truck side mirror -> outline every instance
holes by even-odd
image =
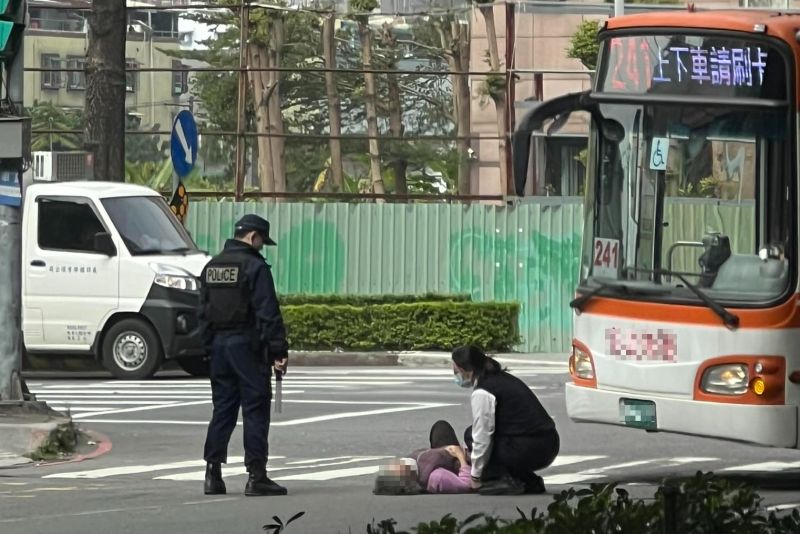
[[[113,257],[117,255],[117,250],[112,238],[108,232],[97,232],[94,237],[94,249],[98,252],[102,253],[110,257]]]

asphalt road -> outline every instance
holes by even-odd
[[[115,532],[180,533],[260,532],[275,514],[285,520],[301,510],[307,513],[286,530],[290,533],[365,532],[369,521],[393,518],[405,529],[423,520],[437,519],[450,512],[462,519],[479,510],[514,517],[517,509],[544,508],[554,494],[570,486],[617,480],[638,496],[652,495],[658,480],[668,476],[689,475],[698,470],[734,473],[753,470],[766,475],[800,467],[800,452],[688,436],[654,433],[609,426],[571,423],[565,416],[563,386],[568,377],[562,363],[511,365],[512,370],[528,382],[557,421],[563,448],[554,465],[542,472],[548,488],[548,496],[484,497],[477,495],[391,497],[371,495],[373,477],[380,463],[426,445],[428,429],[438,418],[450,421],[459,430],[469,424],[468,391],[456,387],[448,369],[414,368],[292,368],[284,384],[283,413],[272,415],[270,475],[290,489],[288,497],[246,498],[242,494],[246,478],[242,464],[241,427],[236,430],[231,445],[229,463],[224,472],[229,494],[223,497],[204,497],[202,447],[211,407],[208,382],[171,372],[149,381],[122,382],[94,374],[89,377],[39,375],[28,380],[30,388],[54,407],[70,411],[82,427],[107,435],[114,445],[110,452],[95,459],[58,465],[42,465],[0,471],[0,530],[3,534]],[[795,490],[764,489],[768,505],[800,506],[800,486]]]

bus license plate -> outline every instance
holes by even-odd
[[[656,419],[656,407],[654,402],[650,401],[634,399],[620,399],[620,420],[627,426],[650,430],[654,430],[657,428]]]

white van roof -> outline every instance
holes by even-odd
[[[68,182],[35,182],[27,188],[26,195],[58,195],[81,196],[97,199],[136,196],[162,196],[157,192],[145,186],[115,182],[85,181],[70,181]]]

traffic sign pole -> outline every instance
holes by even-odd
[[[0,99],[13,105],[0,111],[0,326],[0,402],[9,401],[15,403],[23,401],[23,381],[21,375],[22,342],[21,315],[21,188],[23,164],[30,162],[30,120],[23,118],[23,46],[24,32],[28,17],[27,1],[23,0],[0,0],[0,80]]]

